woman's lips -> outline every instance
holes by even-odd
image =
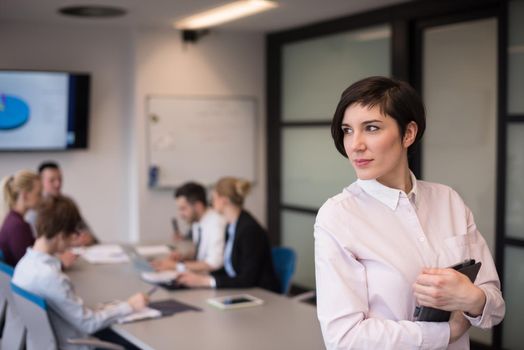
[[[357,159],[353,160],[354,164],[358,167],[364,167],[370,164],[372,160],[373,159]]]

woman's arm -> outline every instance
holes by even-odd
[[[466,206],[466,211],[468,226],[470,256],[483,264],[482,265],[474,284],[466,276],[452,269],[424,269],[414,285],[415,295],[421,305],[452,311],[462,311],[473,326],[484,328],[490,328],[501,322],[505,313],[505,304],[500,289],[500,283],[494,263],[488,247],[484,239],[478,231],[471,211]]]
[[[330,220],[319,213],[315,227],[315,259],[317,294],[317,311],[325,343],[328,349],[351,349],[355,348],[384,349],[445,349],[449,343],[450,337],[450,325],[446,322],[439,323],[429,322],[416,322],[404,320],[399,321],[370,317],[367,282],[365,267],[346,249],[338,242],[336,236],[328,229]]]

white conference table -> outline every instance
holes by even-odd
[[[202,311],[185,311],[172,316],[112,326],[114,331],[144,350],[185,349],[264,350],[288,349],[292,350],[325,349],[316,315],[315,307],[258,288],[221,290],[203,289],[168,291],[161,288],[151,296],[151,301],[171,299],[202,309]],[[84,300],[87,305],[93,307],[98,303],[117,299],[122,300],[139,291],[145,292],[152,287],[141,280],[137,272],[130,263],[102,265],[92,265],[80,258],[68,273],[74,284],[77,292]],[[206,301],[209,297],[247,293],[264,300],[264,305],[254,307],[231,310],[221,310],[210,305]]]

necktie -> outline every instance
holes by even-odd
[[[224,267],[229,277],[235,277],[236,273],[233,267],[231,258],[235,235],[235,225],[229,225],[228,228],[228,237],[225,248],[224,257]]]

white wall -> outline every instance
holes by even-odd
[[[147,166],[145,156],[145,96],[150,94],[209,95],[251,95],[257,98],[259,105],[259,135],[258,182],[245,206],[265,225],[266,178],[265,171],[264,57],[264,40],[262,34],[212,33],[194,45],[181,44],[178,32],[169,30],[145,29],[87,25],[61,25],[45,23],[3,21],[0,25],[0,40],[3,48],[0,57],[0,68],[10,69],[64,70],[90,72],[92,76],[92,88],[90,122],[89,149],[81,151],[43,153],[0,153],[0,176],[8,175],[22,168],[34,168],[43,160],[54,159],[61,164],[65,177],[64,192],[77,200],[85,217],[102,240],[160,241],[168,238],[170,231],[170,218],[176,214],[172,192],[151,191],[147,187]]]
[[[109,30],[92,26],[71,26],[66,28],[50,24],[40,24],[28,22],[1,22],[0,27],[0,40],[3,48],[0,57],[0,67],[6,69],[67,70],[73,71],[90,72],[92,77],[89,147],[87,151],[25,153],[0,153],[0,176],[11,174],[21,168],[36,168],[41,161],[52,159],[58,161],[63,168],[64,178],[64,193],[71,195],[78,203],[86,219],[100,238],[108,240],[117,240],[124,239],[129,226],[128,221],[128,189],[130,185],[126,169],[126,157],[127,153],[126,136],[129,132],[130,110],[132,103],[129,75],[131,68],[131,42],[129,32],[125,30],[116,28]]]
[[[265,225],[266,178],[265,171],[265,113],[263,108],[264,98],[264,39],[262,34],[250,34],[214,32],[202,38],[195,44],[185,44],[181,42],[179,34],[173,30],[143,29],[137,32],[136,41],[136,57],[135,114],[136,136],[135,150],[138,162],[136,167],[139,171],[135,179],[137,183],[134,189],[138,189],[140,220],[138,229],[141,240],[157,240],[171,233],[170,221],[165,219],[175,215],[175,209],[172,191],[164,192],[147,189],[147,168],[144,142],[145,132],[145,98],[149,94],[196,95],[252,95],[258,100],[258,132],[258,181],[245,205]],[[217,174],[217,179],[224,174]]]

